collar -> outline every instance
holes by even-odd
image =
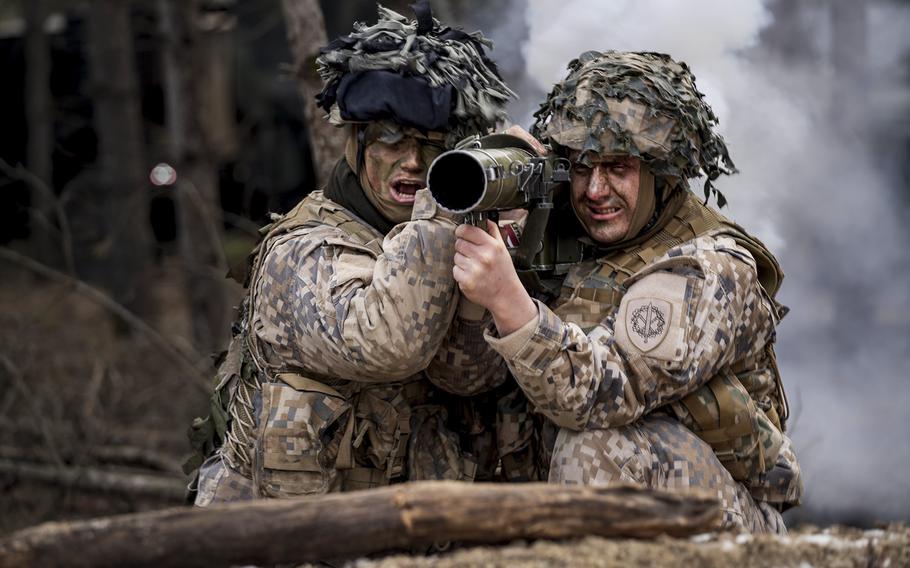
[[[336,164],[324,192],[325,196],[352,212],[382,234],[386,235],[395,224],[385,218],[380,213],[367,198],[357,176],[348,164],[346,159],[342,158]]]

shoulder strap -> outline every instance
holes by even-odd
[[[684,202],[678,211],[667,223],[664,228],[647,241],[619,251],[597,261],[603,266],[593,277],[610,280],[614,288],[624,289],[624,284],[627,279],[673,248],[700,236],[715,232],[729,236],[752,255],[756,262],[759,282],[772,300],[779,289],[784,275],[776,258],[761,241],[748,233],[739,225],[703,204],[695,195],[689,192]],[[594,288],[599,288],[594,281]]]
[[[578,292],[579,296],[599,301],[606,299],[606,292],[597,290],[609,288],[609,298],[613,304],[618,306],[625,291],[625,282],[633,275],[650,264],[654,259],[664,255],[671,249],[687,241],[724,227],[724,218],[701,203],[692,193],[688,192],[684,201],[677,212],[660,231],[646,241],[615,252],[597,261],[602,267],[589,277]],[[610,284],[605,287],[600,281]]]
[[[358,244],[369,248],[378,254],[381,252],[382,235],[380,234],[341,205],[325,197],[322,191],[314,191],[277,222],[270,226],[263,241],[267,241],[277,236],[300,228],[327,225],[338,228],[347,236],[351,238]]]
[[[310,194],[289,212],[273,224],[263,228],[264,237],[251,254],[250,271],[246,284],[249,291],[248,299],[251,306],[255,304],[256,284],[265,258],[270,248],[276,244],[281,236],[302,228],[327,225],[338,229],[355,244],[378,256],[382,253],[382,235],[357,218],[345,208],[324,196],[323,191],[315,191]],[[269,376],[265,359],[259,349],[258,342],[253,339],[255,335],[251,333],[247,335],[247,347],[253,361],[263,376]]]

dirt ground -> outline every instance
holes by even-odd
[[[68,285],[38,277],[5,262],[0,268],[0,535],[41,522],[139,511],[175,505],[186,479],[179,466],[190,450],[185,433],[194,416],[206,413],[208,385],[204,379],[162,351],[148,335],[118,323],[109,311]],[[190,325],[179,272],[173,265],[159,265],[151,283],[160,308],[151,326],[170,342],[189,348]],[[86,469],[123,476],[138,475],[161,479],[177,488],[166,497],[92,486],[90,478],[82,473]],[[33,475],[14,472],[23,465],[49,470],[42,482]],[[208,365],[208,355],[198,355],[199,366]]]
[[[690,539],[661,538],[653,541],[613,540],[592,537],[572,542],[554,542],[516,543],[501,547],[480,547],[457,550],[444,555],[420,557],[398,555],[376,560],[358,560],[347,565],[358,568],[450,568],[480,565],[485,568],[512,567],[551,568],[567,566],[580,567],[613,567],[650,566],[690,568],[695,566],[708,568],[735,566],[739,568],[766,567],[821,568],[893,568],[910,566],[910,529],[903,525],[893,525],[882,529],[864,530],[842,527],[824,529],[808,526],[793,531],[786,537],[716,534],[699,535]]]

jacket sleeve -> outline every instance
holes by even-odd
[[[425,369],[442,342],[453,316],[455,288],[451,267],[454,250],[454,222],[435,214],[435,207],[427,192],[419,192],[411,221],[396,226],[384,239],[380,256],[356,244],[333,227],[322,226],[290,234],[274,244],[263,262],[261,277],[255,290],[253,330],[272,353],[268,358],[321,375],[365,382],[381,382],[401,380]]]
[[[458,309],[451,325],[439,349],[426,371],[428,379],[443,390],[461,396],[470,396],[491,390],[501,385],[508,377],[508,368],[502,357],[485,340],[485,331],[492,326],[492,317],[485,309],[472,303],[459,294]]]
[[[703,238],[681,245],[634,277],[618,309],[586,335],[576,324],[563,322],[555,313],[538,301],[538,317],[507,337],[486,339],[504,356],[516,379],[536,407],[558,425],[569,429],[608,428],[627,424],[669,402],[678,400],[701,386],[727,364],[760,351],[774,331],[770,305],[757,281],[754,259],[729,238]]]

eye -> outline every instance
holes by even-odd
[[[610,172],[617,174],[621,174],[625,173],[628,169],[627,165],[623,163],[615,163],[610,166]]]
[[[571,167],[571,172],[580,176],[587,176],[591,174],[592,169],[586,165],[579,163],[574,163]]]
[[[426,153],[434,155],[438,155],[445,151],[445,145],[442,143],[428,141],[421,142],[421,147]]]

